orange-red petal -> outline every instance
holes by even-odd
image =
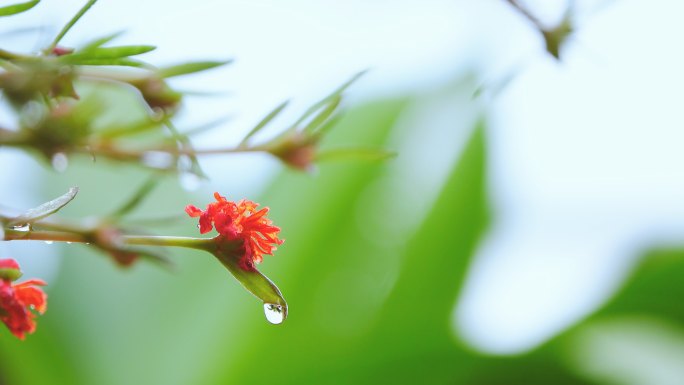
[[[200,209],[193,205],[188,205],[185,207],[185,211],[189,216],[193,217],[197,217],[201,215],[202,213],[202,211]]]
[[[243,239],[245,254],[239,263],[245,270],[253,269],[254,263],[259,263],[263,258],[264,254],[272,255],[276,245],[282,244],[283,240],[278,239],[277,235],[281,229],[272,225],[272,221],[266,217],[269,210],[268,206],[257,210],[259,205],[251,200],[243,199],[236,203],[226,199],[217,192],[213,194],[216,202],[209,203],[204,211],[192,205],[188,205],[185,210],[191,217],[199,217],[199,225],[200,233],[204,234],[215,228],[219,234],[229,240]]]

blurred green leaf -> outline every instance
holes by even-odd
[[[306,132],[312,133],[315,132],[328,121],[335,112],[339,106],[342,99],[341,95],[336,95],[330,99],[311,120],[303,129]]]
[[[594,317],[602,317],[607,315],[626,314],[633,314],[637,313],[655,315],[680,323],[684,323],[684,306],[682,302],[684,298],[684,249],[656,249],[647,253],[630,278],[610,302],[597,313]]]
[[[147,53],[157,48],[155,46],[143,45],[138,45],[134,46],[101,47],[85,50],[70,54],[61,56],[57,59],[64,64],[91,64],[95,62],[106,62],[107,60],[128,58],[128,57]]]
[[[191,74],[208,70],[232,63],[232,60],[226,60],[224,61],[205,61],[191,62],[160,68],[157,73],[162,77],[166,78]]]
[[[142,120],[124,125],[112,125],[97,131],[97,136],[101,138],[111,139],[141,134],[154,130],[158,130],[162,128],[160,122],[156,121],[148,116],[145,116]]]
[[[24,12],[31,9],[38,4],[40,0],[31,1],[2,7],[0,7],[0,17],[13,15]]]
[[[298,127],[312,115],[322,108],[334,102],[332,101],[337,98],[349,87],[368,71],[361,71],[353,76],[330,94],[313,105],[308,109],[305,112],[292,126],[294,128]]]
[[[131,197],[123,204],[109,216],[116,218],[121,217],[133,210],[145,199],[158,183],[158,177],[151,177],[145,181]]]
[[[110,42],[116,38],[122,35],[122,30],[117,32],[113,33],[93,40],[88,43],[79,50],[79,52],[85,52],[94,50]]]
[[[330,365],[354,358],[351,348],[360,344],[359,335],[351,331],[339,335],[329,332],[337,327],[353,331],[358,325],[357,317],[372,317],[358,312],[365,309],[374,313],[373,309],[356,306],[350,300],[363,289],[356,287],[355,273],[366,278],[381,268],[384,255],[374,253],[376,248],[363,237],[354,213],[358,200],[367,187],[373,185],[383,170],[381,165],[337,164],[321,166],[321,173],[316,179],[296,174],[286,174],[273,185],[267,199],[276,224],[283,229],[283,235],[287,240],[276,256],[287,269],[286,275],[297,279],[283,280],[281,284],[290,304],[296,303],[286,323],[278,331],[261,328],[263,320],[245,319],[237,327],[245,332],[238,340],[230,336],[231,343],[241,353],[214,375],[208,374],[202,383],[229,382],[249,384],[266,382],[270,373],[279,373],[279,383],[350,383],[347,377],[330,372]],[[378,102],[352,109],[340,120],[340,128],[330,140],[352,140],[379,147],[384,143],[406,104],[404,99]],[[258,373],[245,366],[263,351],[269,351],[268,372]],[[343,272],[352,272],[348,280],[340,279],[326,291],[323,286],[329,279]],[[273,346],[288,346],[292,354],[282,355],[273,351]],[[355,370],[357,365],[345,363],[341,366]],[[377,293],[365,293],[372,298]],[[277,261],[271,260],[268,266],[272,266]]]
[[[125,58],[93,58],[80,57],[67,60],[62,60],[66,63],[74,65],[108,66],[123,66],[140,68],[141,67],[150,67],[150,65],[144,62],[135,59]],[[66,55],[64,56],[60,56],[60,59],[69,57],[72,55]]]
[[[278,115],[285,109],[289,102],[290,101],[285,101],[279,105],[270,112],[250,130],[250,132],[244,137],[239,146],[241,147],[245,146],[251,137],[256,134],[275,118]]]

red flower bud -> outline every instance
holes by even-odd
[[[38,279],[33,279],[17,284],[13,284],[11,280],[3,278],[0,281],[0,319],[17,338],[24,339],[26,334],[34,333],[35,329],[35,315],[32,310],[42,314],[46,311],[47,305],[47,295],[38,286],[46,286],[45,282]],[[15,270],[19,269],[18,263],[11,259],[0,260],[0,269]]]

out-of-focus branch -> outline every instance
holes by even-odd
[[[521,14],[526,18],[533,24],[534,24],[537,29],[541,30],[545,29],[540,20],[533,15],[527,8],[522,5],[516,0],[505,0]]]
[[[562,20],[555,27],[547,27],[523,5],[517,0],[504,0],[508,3],[529,21],[542,35],[545,41],[546,51],[557,59],[560,59],[560,52],[564,44],[574,29],[571,19],[571,6],[568,7]]]

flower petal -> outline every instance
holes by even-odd
[[[188,205],[185,207],[185,211],[189,216],[193,217],[197,217],[201,215],[202,213],[202,211],[200,209],[193,205]]]

